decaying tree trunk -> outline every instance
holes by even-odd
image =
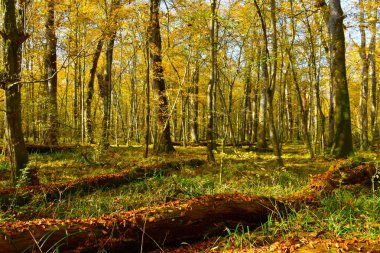
[[[204,196],[183,202],[178,201],[170,202],[160,206],[140,209],[135,211],[108,215],[96,218],[85,219],[63,220],[46,219],[30,221],[26,223],[1,223],[0,228],[3,235],[0,239],[0,246],[1,250],[8,253],[19,252],[30,252],[34,250],[40,250],[44,252],[50,248],[59,248],[63,252],[96,252],[100,249],[104,249],[108,252],[137,252],[168,245],[178,245],[183,242],[189,242],[223,232],[226,226],[235,228],[237,224],[255,227],[265,223],[269,215],[282,209],[276,206],[276,201],[267,197],[248,196],[236,194],[232,195],[218,195]]]
[[[377,165],[373,163],[360,164],[354,163],[350,161],[342,160],[333,165],[324,173],[311,176],[309,185],[302,190],[288,197],[280,199],[280,201],[296,204],[303,202],[316,204],[322,196],[329,194],[334,190],[347,185],[353,185],[357,184],[368,185],[374,184],[378,185],[378,179],[374,177],[378,172]]]

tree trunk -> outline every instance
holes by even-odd
[[[171,133],[170,129],[168,101],[165,84],[163,68],[162,63],[162,52],[161,37],[159,19],[159,0],[150,0],[150,52],[152,61],[153,77],[153,81],[152,86],[155,93],[156,99],[158,100],[157,117],[157,126],[158,130],[155,144],[154,149],[156,153],[170,153],[175,151],[173,144],[171,140]]]
[[[130,89],[130,108],[129,125],[129,129],[130,135],[129,133],[128,139],[133,139],[137,141],[138,141],[138,107],[137,86],[137,82],[138,84],[137,75],[137,54],[136,49],[137,48],[133,47],[132,63],[130,65],[130,80],[131,84]]]
[[[350,105],[347,81],[345,51],[345,39],[343,25],[343,21],[344,17],[340,2],[340,0],[330,0],[329,21],[329,31],[331,40],[330,46],[332,62],[331,69],[335,94],[335,114],[334,118],[335,124],[335,129],[334,144],[332,150],[336,157],[346,157],[353,153],[353,148],[351,126]]]
[[[249,128],[249,116],[251,112],[251,95],[252,89],[251,76],[252,64],[249,64],[246,70],[245,76],[244,89],[243,113],[242,117],[241,132],[241,136],[240,140],[241,142],[245,142],[246,138]]]
[[[191,112],[190,131],[191,141],[197,143],[199,142],[199,127],[198,123],[199,107],[199,101],[198,97],[199,93],[199,68],[200,68],[198,59],[197,61],[196,59],[195,65],[195,69],[192,78],[192,84],[190,98],[189,96],[190,102]]]
[[[257,75],[255,84],[253,86],[253,92],[252,111],[252,142],[257,144],[258,140],[258,135],[259,121],[260,101],[259,86],[261,77],[260,73],[261,65],[261,49],[258,49],[257,58],[257,63],[258,61],[257,68]]]
[[[302,122],[302,131],[305,144],[309,152],[310,158],[314,158],[314,154],[312,146],[308,129],[307,118],[307,114],[304,107],[303,102],[301,91],[299,84],[297,75],[294,64],[293,57],[289,51],[288,53],[289,59],[291,63],[292,74],[294,83],[296,88],[297,99],[299,106],[300,113]]]
[[[104,78],[101,82],[98,78],[99,84],[99,88],[100,96],[102,100],[102,131],[100,143],[100,147],[106,148],[110,145],[109,141],[110,131],[111,109],[111,100],[112,78],[112,73],[113,51],[116,33],[113,33],[107,44],[106,55],[106,69]]]
[[[45,31],[46,41],[45,70],[45,76],[47,80],[45,84],[45,88],[47,92],[47,99],[46,97],[47,104],[46,108],[47,112],[46,125],[46,129],[47,129],[44,143],[52,145],[58,145],[58,119],[57,96],[57,55],[56,51],[57,43],[57,39],[55,33],[55,2],[52,0],[48,0],[47,5],[48,10],[47,15],[45,26],[46,32]]]
[[[94,138],[94,132],[92,118],[91,119],[92,113],[92,102],[94,91],[94,84],[98,63],[98,61],[102,50],[103,44],[103,39],[100,39],[97,44],[96,49],[92,62],[92,66],[90,72],[90,76],[87,88],[86,110],[86,136],[87,142],[91,144],[95,143]]]
[[[271,17],[273,29],[272,41],[273,55],[273,74],[270,81],[269,74],[269,70],[268,63],[270,59],[268,40],[266,24],[263,16],[256,0],[253,0],[258,13],[260,20],[263,33],[263,38],[265,46],[264,49],[265,54],[264,59],[262,64],[263,74],[263,87],[265,103],[260,106],[266,107],[266,102],[268,102],[269,127],[270,127],[273,150],[274,155],[276,158],[278,167],[283,167],[283,162],[281,156],[281,147],[278,138],[277,134],[277,130],[275,126],[274,114],[273,99],[276,86],[277,72],[277,41],[276,14],[275,10],[276,8],[274,0],[271,0]],[[267,146],[258,146],[261,148],[265,148]],[[267,112],[264,111],[264,117]],[[263,137],[262,141],[266,142]]]
[[[312,144],[310,139],[310,135],[308,129],[308,121],[307,114],[303,101],[300,87],[293,57],[294,53],[293,54],[294,48],[294,44],[296,33],[294,18],[292,16],[291,22],[292,32],[292,36],[290,45],[288,49],[287,50],[288,58],[289,56],[290,66],[292,71],[292,75],[296,90],[297,99],[301,116],[302,124],[302,129],[304,141],[309,152],[310,158],[314,158],[314,154]],[[291,11],[293,15],[293,1],[291,1]]]
[[[143,158],[148,158],[149,151],[150,135],[150,128],[151,130],[150,123],[150,118],[151,118],[150,114],[151,110],[150,97],[150,60],[149,39],[149,35],[147,34],[146,33],[145,50],[146,71],[145,76],[146,80],[145,87],[146,107],[145,124],[145,146]]]
[[[360,10],[360,25],[361,43],[359,51],[359,54],[362,61],[362,71],[361,75],[362,80],[361,80],[360,105],[360,148],[365,150],[368,146],[368,115],[367,111],[368,103],[368,81],[369,69],[368,56],[366,50],[366,36],[364,20],[365,14],[365,9],[364,5],[363,0],[359,0]]]
[[[288,124],[287,122],[288,128],[288,140],[291,142],[293,142],[294,138],[294,125],[293,110],[292,101],[291,86],[290,88],[291,82],[287,82],[286,85],[285,89],[286,99],[286,104],[287,118]]]
[[[378,94],[377,87],[377,74],[376,45],[376,37],[377,29],[376,25],[378,20],[377,15],[377,7],[374,8],[371,18],[372,19],[369,25],[372,34],[369,47],[369,53],[368,57],[371,70],[371,78],[370,76],[371,82],[371,120],[370,124],[372,136],[372,142],[376,142],[379,138],[379,129],[377,121],[378,109],[378,102],[377,98]]]
[[[276,89],[277,79],[277,65],[278,59],[277,61],[278,54],[277,33],[277,29],[276,6],[276,0],[271,0],[271,10],[272,30],[273,28],[272,34],[273,64],[271,82],[270,80],[267,88],[268,98],[269,122],[271,131],[271,137],[274,155],[276,158],[278,167],[282,167],[284,166],[282,158],[281,149],[281,144],[278,137],[278,133],[275,122],[273,100]],[[266,42],[266,48],[268,45]],[[268,47],[266,51],[268,52]]]
[[[207,142],[207,157],[208,161],[214,163],[215,159],[213,151],[215,146],[214,134],[215,128],[214,129],[215,123],[215,110],[214,112],[215,106],[215,100],[214,102],[215,97],[214,95],[216,86],[217,72],[217,68],[216,64],[217,64],[216,58],[217,48],[217,44],[215,40],[215,28],[217,20],[216,13],[216,0],[212,0],[211,7],[211,13],[212,13],[210,34],[211,40],[211,79],[208,85],[207,92],[208,116],[206,136]]]
[[[15,0],[2,0],[2,6],[3,12],[2,16],[3,22],[3,29],[0,34],[3,38],[3,59],[5,74],[5,80],[2,88],[5,90],[5,138],[10,162],[11,178],[14,185],[22,169],[27,165],[28,159],[28,154],[25,145],[22,128],[21,109],[21,83],[19,83],[21,79],[21,64],[22,58],[21,49],[22,43],[29,37],[22,30],[16,20],[16,13],[19,11],[16,9]]]

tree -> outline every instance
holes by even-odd
[[[96,48],[93,58],[92,62],[92,66],[90,72],[90,77],[88,83],[87,89],[86,110],[86,136],[87,142],[92,144],[95,143],[94,139],[93,126],[92,117],[91,119],[92,113],[92,103],[94,92],[94,85],[97,68],[99,59],[103,46],[103,38],[100,38],[98,42]]]
[[[359,28],[361,36],[361,42],[359,50],[359,54],[362,61],[362,71],[361,75],[362,80],[360,96],[360,127],[361,125],[360,132],[360,145],[361,149],[367,148],[368,144],[368,114],[367,110],[368,104],[368,87],[369,65],[368,56],[367,51],[366,44],[366,34],[364,21],[365,17],[365,9],[364,5],[363,0],[359,0],[360,10],[360,23]]]
[[[57,54],[56,50],[57,44],[57,38],[55,34],[55,0],[47,0],[47,16],[45,25],[46,33],[45,31],[46,40],[45,67],[45,76],[46,80],[45,85],[45,89],[47,97],[46,100],[46,108],[47,112],[46,123],[46,134],[44,142],[48,144],[52,144],[54,145],[58,144],[58,120],[57,97]]]
[[[331,62],[331,75],[334,86],[335,100],[335,114],[334,118],[335,122],[335,129],[334,142],[332,150],[336,157],[346,157],[352,153],[353,153],[353,148],[351,126],[351,118],[350,105],[347,81],[346,64],[346,58],[345,54],[346,52],[345,39],[343,25],[344,15],[341,6],[340,0],[331,0],[330,5],[328,25],[330,37]]]
[[[378,19],[377,17],[378,13],[378,9],[377,5],[373,5],[373,9],[371,14],[369,27],[372,34],[369,46],[369,52],[368,54],[369,64],[371,68],[371,78],[370,76],[371,82],[371,119],[370,123],[372,136],[372,142],[378,140],[379,136],[379,129],[377,121],[378,102],[377,95],[378,97],[377,86],[378,88],[377,81],[377,70],[376,49],[377,51],[376,43],[377,23]]]
[[[206,135],[207,143],[207,161],[214,163],[215,161],[215,157],[213,151],[215,146],[214,133],[215,129],[214,125],[215,119],[215,96],[214,96],[216,84],[217,74],[216,58],[217,44],[215,39],[216,35],[216,24],[217,20],[216,13],[216,0],[212,0],[211,7],[211,27],[210,31],[211,45],[211,79],[209,82],[207,90],[207,106],[208,104],[207,129]]]
[[[21,62],[22,60],[21,47],[23,43],[28,37],[23,30],[22,18],[17,18],[16,16],[19,11],[16,7],[15,0],[3,0],[1,1],[3,12],[2,18],[3,28],[0,33],[3,39],[3,56],[5,76],[2,87],[5,91],[5,135],[7,150],[10,160],[11,178],[13,183],[15,183],[21,171],[28,164],[28,153],[25,146],[24,138],[22,129],[21,108]]]
[[[308,129],[308,121],[306,109],[305,110],[304,105],[302,97],[300,85],[298,79],[298,74],[295,67],[294,56],[294,46],[296,31],[294,17],[294,13],[293,2],[292,0],[290,1],[292,16],[291,21],[291,25],[292,35],[291,42],[289,46],[289,48],[287,48],[287,53],[289,58],[290,66],[294,83],[296,89],[296,93],[297,99],[299,106],[300,114],[302,122],[302,129],[304,141],[307,148],[309,152],[311,158],[313,158],[314,154],[312,146]]]
[[[260,8],[256,0],[253,0],[257,11],[260,18],[261,27],[263,32],[264,48],[265,53],[262,65],[263,75],[263,88],[268,106],[269,124],[271,133],[271,137],[273,148],[273,152],[279,167],[283,167],[283,162],[281,156],[281,150],[274,119],[273,104],[274,93],[276,85],[277,57],[278,44],[277,43],[276,10],[275,1],[271,0],[271,17],[273,29],[272,33],[273,62],[274,62],[272,78],[269,77],[269,68],[268,63],[270,59],[269,46],[267,32],[267,28],[265,20]],[[264,116],[266,113],[264,110]]]
[[[150,54],[152,63],[152,67],[153,79],[152,85],[156,98],[158,102],[157,111],[157,117],[158,135],[155,144],[154,149],[156,153],[170,153],[175,151],[173,144],[171,140],[171,134],[169,120],[169,116],[168,99],[166,93],[164,74],[162,63],[162,49],[160,28],[159,19],[159,0],[150,0],[150,25],[149,29],[150,43]]]

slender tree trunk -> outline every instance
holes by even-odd
[[[87,142],[92,144],[95,143],[94,137],[93,126],[92,117],[91,119],[92,111],[92,103],[94,92],[94,84],[98,63],[98,61],[102,50],[103,44],[103,39],[100,39],[97,44],[95,53],[94,54],[92,62],[92,66],[90,72],[90,77],[88,83],[87,89],[86,110],[86,136]]]
[[[288,58],[289,56],[290,66],[292,71],[292,75],[296,90],[297,99],[299,106],[300,113],[302,122],[302,129],[304,141],[309,152],[310,158],[314,158],[314,154],[312,144],[310,139],[310,135],[308,129],[308,119],[307,112],[305,108],[300,87],[293,57],[293,51],[296,32],[295,24],[293,16],[292,17],[291,21],[292,33],[292,39],[289,47],[287,50]],[[291,1],[291,10],[293,15],[293,1]]]
[[[170,153],[175,151],[173,144],[171,140],[171,135],[169,119],[168,96],[167,98],[162,61],[162,52],[161,37],[159,19],[159,0],[150,0],[150,53],[152,61],[153,79],[152,86],[158,101],[157,116],[157,120],[158,134],[155,145],[154,149],[156,153]]]
[[[377,7],[374,7],[371,18],[372,19],[369,25],[371,33],[372,33],[369,48],[369,53],[368,57],[369,61],[369,64],[371,68],[371,78],[370,76],[371,82],[371,120],[370,124],[372,136],[372,142],[378,141],[379,137],[379,130],[377,121],[378,109],[378,102],[377,98],[378,94],[377,89],[377,70],[376,49],[377,51],[376,42],[376,37],[377,29],[376,25],[378,20],[377,15],[378,15],[378,11]]]
[[[244,98],[243,105],[244,103],[243,111],[241,129],[241,137],[240,141],[243,142],[247,139],[246,138],[248,130],[248,120],[251,109],[251,95],[252,89],[251,78],[251,74],[252,66],[253,65],[249,64],[246,70],[245,76],[244,89]]]
[[[276,89],[277,79],[277,65],[278,61],[277,59],[278,55],[277,32],[276,4],[276,0],[271,0],[271,13],[272,27],[273,31],[272,32],[272,40],[273,56],[272,54],[273,61],[272,76],[267,89],[268,97],[269,122],[270,126],[272,143],[274,155],[277,161],[277,165],[280,167],[284,167],[283,161],[281,155],[281,144],[278,137],[278,133],[275,122],[274,111],[273,101]],[[266,42],[266,48],[268,45]],[[268,52],[268,47],[266,51]]]
[[[196,60],[195,65],[195,69],[192,78],[192,84],[190,98],[189,96],[190,102],[191,112],[190,131],[191,141],[197,143],[199,142],[199,127],[198,123],[199,105],[199,101],[198,97],[199,91],[199,68],[200,70],[199,62],[200,61]]]
[[[137,102],[137,76],[136,78],[137,70],[137,54],[135,46],[133,49],[132,63],[130,65],[130,79],[131,83],[130,94],[130,110],[129,125],[129,129],[130,135],[129,133],[128,139],[133,139],[138,140],[137,128],[138,124],[137,123],[138,119]]]
[[[268,144],[266,139],[267,133],[267,97],[266,86],[269,79],[269,74],[267,68],[267,59],[268,61],[266,54],[263,55],[265,56],[261,56],[265,59],[261,59],[259,60],[264,61],[261,64],[262,81],[259,83],[261,84],[259,98],[258,122],[258,130],[257,128],[258,134],[257,147],[262,148],[267,148]]]
[[[146,85],[145,92],[146,102],[145,129],[145,143],[144,158],[148,158],[149,151],[150,135],[150,109],[151,111],[150,102],[150,62],[149,41],[149,36],[147,33],[145,45],[145,50],[146,70],[145,76],[146,80]]]
[[[365,26],[364,22],[365,10],[363,0],[359,0],[360,10],[360,23],[359,28],[360,26],[361,43],[359,51],[359,54],[362,61],[362,80],[360,96],[360,115],[359,113],[360,119],[360,145],[361,149],[367,148],[368,144],[368,115],[367,111],[368,103],[368,83],[369,67],[368,58],[366,50],[366,37]]]
[[[216,0],[212,0],[211,7],[212,18],[211,19],[211,28],[210,32],[211,42],[211,79],[208,85],[207,94],[208,114],[207,129],[206,133],[207,145],[207,157],[208,161],[214,163],[215,159],[213,151],[215,145],[214,136],[214,123],[215,119],[214,118],[215,114],[213,110],[214,110],[215,106],[214,95],[214,91],[216,86],[217,70],[216,61],[217,45],[215,39],[216,34],[215,33],[215,28],[217,20],[216,13]]]
[[[258,142],[259,132],[258,134],[259,126],[259,121],[260,103],[260,99],[259,86],[261,82],[261,76],[260,72],[261,66],[261,59],[262,57],[261,52],[262,52],[261,48],[258,48],[257,59],[258,64],[257,65],[257,75],[255,84],[253,87],[253,91],[254,95],[252,108],[252,116],[253,124],[252,131],[253,131],[252,136],[252,140],[253,144]]]
[[[334,119],[335,123],[335,132],[333,149],[332,150],[336,157],[346,157],[352,153],[353,153],[353,148],[351,126],[350,106],[347,79],[346,68],[345,51],[346,53],[345,44],[345,40],[343,24],[344,15],[341,6],[340,0],[330,0],[329,21],[329,30],[331,41],[330,47],[332,62],[331,68],[335,94],[335,115]]]
[[[288,128],[288,140],[291,142],[293,142],[294,138],[294,121],[293,112],[292,99],[291,86],[290,88],[291,82],[287,82],[286,85],[285,89],[286,99],[286,104],[287,118],[288,124],[287,122]]]
[[[24,138],[22,129],[21,108],[21,84],[17,82],[21,81],[21,63],[22,59],[21,48],[22,44],[28,37],[23,30],[23,26],[18,25],[16,14],[18,11],[16,8],[15,0],[1,0],[3,14],[2,15],[3,30],[1,30],[0,34],[3,38],[3,52],[4,76],[5,76],[4,80],[0,81],[2,87],[5,91],[5,137],[10,161],[11,179],[14,185],[16,183],[21,171],[28,163],[28,153],[25,146]]]
[[[304,107],[303,102],[301,91],[298,80],[297,75],[294,64],[293,57],[289,51],[288,56],[289,54],[289,59],[291,63],[292,74],[294,83],[296,88],[297,102],[298,100],[299,107],[302,123],[302,131],[305,144],[309,152],[310,158],[314,158],[314,154],[310,138],[310,135],[308,129],[308,123],[307,114]]]

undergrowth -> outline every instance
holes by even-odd
[[[289,195],[302,189],[309,181],[310,175],[322,173],[335,161],[322,158],[310,159],[302,146],[294,145],[285,147],[283,158],[287,167],[275,169],[272,153],[247,152],[242,149],[225,148],[224,152],[216,153],[217,164],[213,166],[207,164],[200,167],[183,166],[180,170],[167,175],[158,174],[152,177],[114,188],[102,188],[92,192],[79,191],[51,202],[46,200],[43,194],[35,195],[29,204],[22,206],[13,205],[7,212],[0,212],[0,222],[36,218],[58,218],[67,219],[83,217],[93,217],[116,212],[126,211],[159,204],[174,200],[181,200],[206,194],[229,193],[241,193],[275,197]],[[270,217],[266,223],[255,229],[239,226],[225,230],[227,236],[219,237],[211,247],[222,251],[232,249],[247,249],[272,242],[279,238],[310,236],[319,237],[378,237],[380,232],[380,192],[374,189],[351,188],[339,189],[330,196],[325,196],[318,207],[305,206],[298,210],[290,210],[288,214],[278,219]],[[35,154],[31,156],[32,165],[38,168],[38,176],[42,184],[71,181],[86,176],[92,176],[121,171],[136,166],[148,165],[191,158],[206,159],[205,147],[176,147],[177,153],[170,156],[151,156],[146,159],[141,158],[143,147],[134,147],[113,148],[101,154],[95,154],[96,150],[39,155]],[[355,161],[375,160],[374,153],[363,152],[351,159]],[[8,170],[4,162],[0,162],[0,172]]]

